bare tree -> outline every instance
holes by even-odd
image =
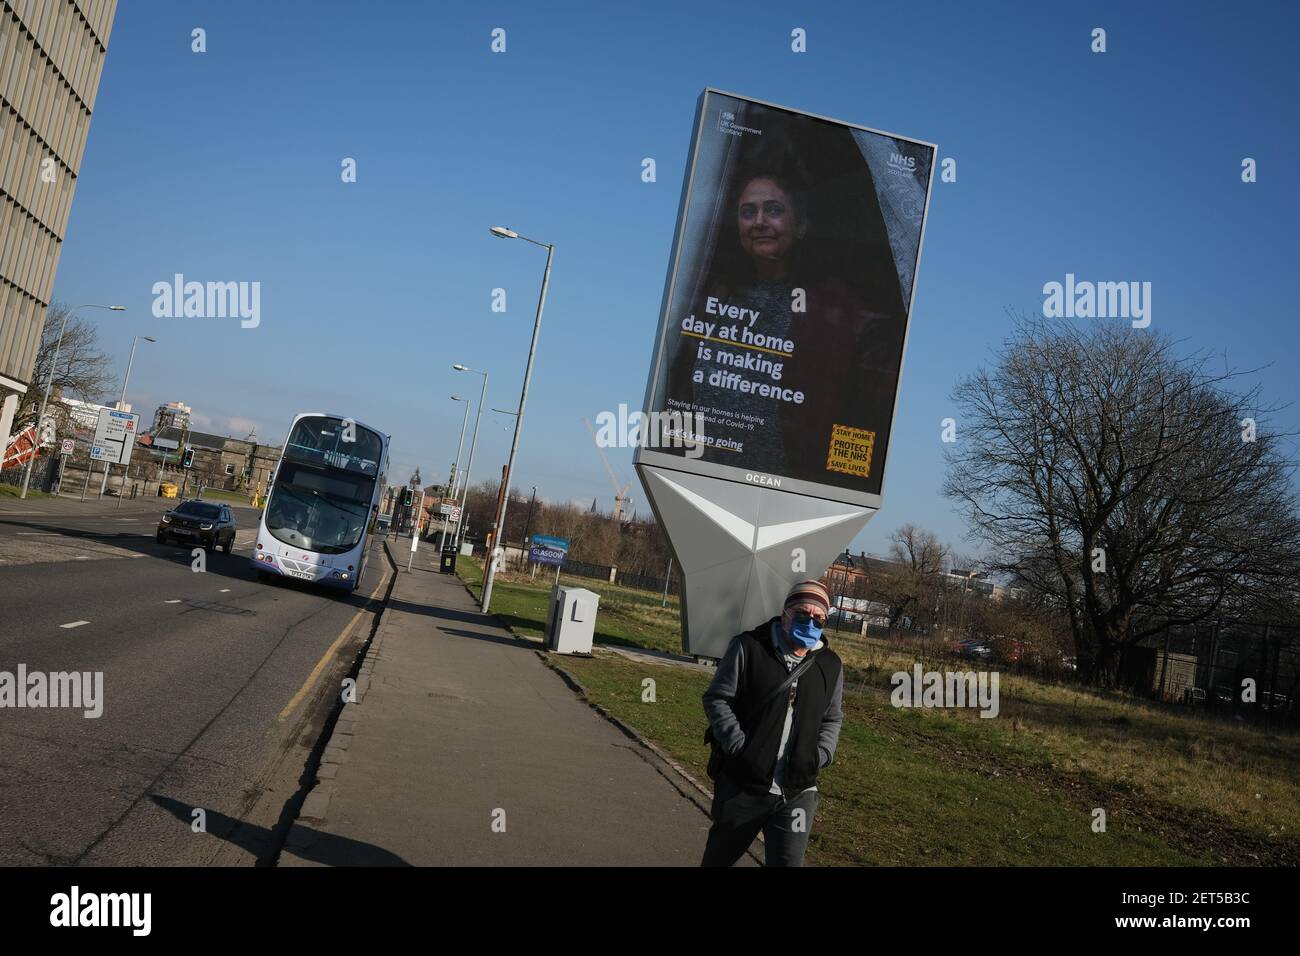
[[[933,623],[933,611],[937,590],[937,576],[943,569],[948,550],[933,533],[907,522],[891,535],[890,554],[896,564],[877,579],[876,595],[888,608],[890,631],[895,630],[904,617],[916,622]]]
[[[1011,573],[1016,584],[1036,592],[1069,617],[1081,678],[1107,686],[1114,682],[1122,650],[1176,623],[1193,623],[1226,609],[1238,609],[1288,580],[1296,571],[1300,534],[1290,483],[1294,466],[1281,453],[1277,434],[1266,431],[1258,385],[1238,394],[1231,388],[1244,373],[1214,370],[1204,353],[1180,357],[1168,337],[1110,322],[1081,326],[1037,317],[1021,317],[992,365],[960,381],[952,394],[960,410],[958,441],[949,451],[945,493],[962,507],[974,531],[999,557],[994,568]]]
[[[23,397],[21,406],[15,418],[14,431],[19,431],[36,421],[46,384],[53,369],[51,396],[71,396],[87,402],[97,401],[110,391],[116,380],[112,367],[112,360],[98,345],[96,327],[83,318],[72,316],[66,303],[54,302],[48,307],[32,379],[33,385]],[[59,336],[66,315],[68,322],[60,343]],[[56,366],[55,361],[56,343],[58,352]]]

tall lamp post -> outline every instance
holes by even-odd
[[[505,478],[506,487],[501,497],[494,525],[493,552],[488,555],[488,564],[483,588],[481,609],[485,613],[489,612],[492,589],[496,567],[496,552],[504,538],[504,523],[509,496],[507,483],[513,478],[515,460],[524,419],[526,401],[540,329],[553,258],[554,246],[521,235],[505,227],[495,226],[490,231],[496,237],[510,239],[521,239],[547,249],[547,256],[528,356]]]
[[[531,498],[525,526],[523,543],[527,546],[529,542],[529,537],[536,498],[536,486],[532,486],[531,492]]]
[[[38,437],[51,391],[52,383],[61,345],[61,341],[65,331],[68,318],[73,312],[83,308],[99,308],[114,311],[125,311],[125,307],[121,305],[80,304],[67,310],[64,315],[59,334],[44,393],[37,417],[37,431]],[[28,490],[32,467],[35,459],[35,450],[28,460],[20,493],[20,498],[25,499]]]
[[[150,336],[138,335],[134,337],[127,368],[124,379],[121,397],[118,403],[118,410],[123,412],[126,402],[126,395],[137,345],[141,339],[151,343],[156,343],[156,339]],[[104,494],[110,467],[106,460],[104,473],[101,485],[100,498]],[[117,505],[120,509],[121,495],[119,490]]]
[[[459,364],[453,364],[453,370],[460,372],[470,372],[481,375],[483,379],[479,401],[476,413],[476,419],[464,481],[462,488],[460,515],[457,520],[453,540],[454,546],[459,549],[460,537],[464,520],[469,481],[471,476],[479,426],[488,380],[488,373]]]
[[[449,497],[454,501],[456,496],[456,486],[460,479],[460,463],[464,437],[466,428],[469,406],[469,402],[461,397],[454,395],[450,398],[457,402],[464,402],[465,406],[461,431],[458,446]],[[447,526],[448,522],[444,516],[442,533],[439,544],[439,561],[445,547]]]

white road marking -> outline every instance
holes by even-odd
[[[181,599],[173,599],[169,600],[165,600],[164,603],[169,604],[181,603]]]
[[[81,555],[75,556],[75,560],[90,560],[90,556]]]
[[[89,621],[83,620],[80,620],[71,622],[60,625],[61,629],[71,629],[90,623]]]
[[[229,593],[231,589],[225,588],[227,589],[220,589],[220,593]]]

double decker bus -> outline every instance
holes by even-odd
[[[260,580],[276,575],[350,591],[356,590],[364,571],[371,519],[377,514],[387,468],[390,437],[353,419],[330,414],[304,412],[294,418],[273,476],[259,525],[251,562]]]

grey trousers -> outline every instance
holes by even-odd
[[[721,774],[715,784],[711,814],[713,822],[709,832],[701,865],[707,867],[732,866],[742,857],[760,831],[765,835],[765,866],[802,866],[818,799],[817,790],[806,791],[788,800],[759,788],[741,788]]]

